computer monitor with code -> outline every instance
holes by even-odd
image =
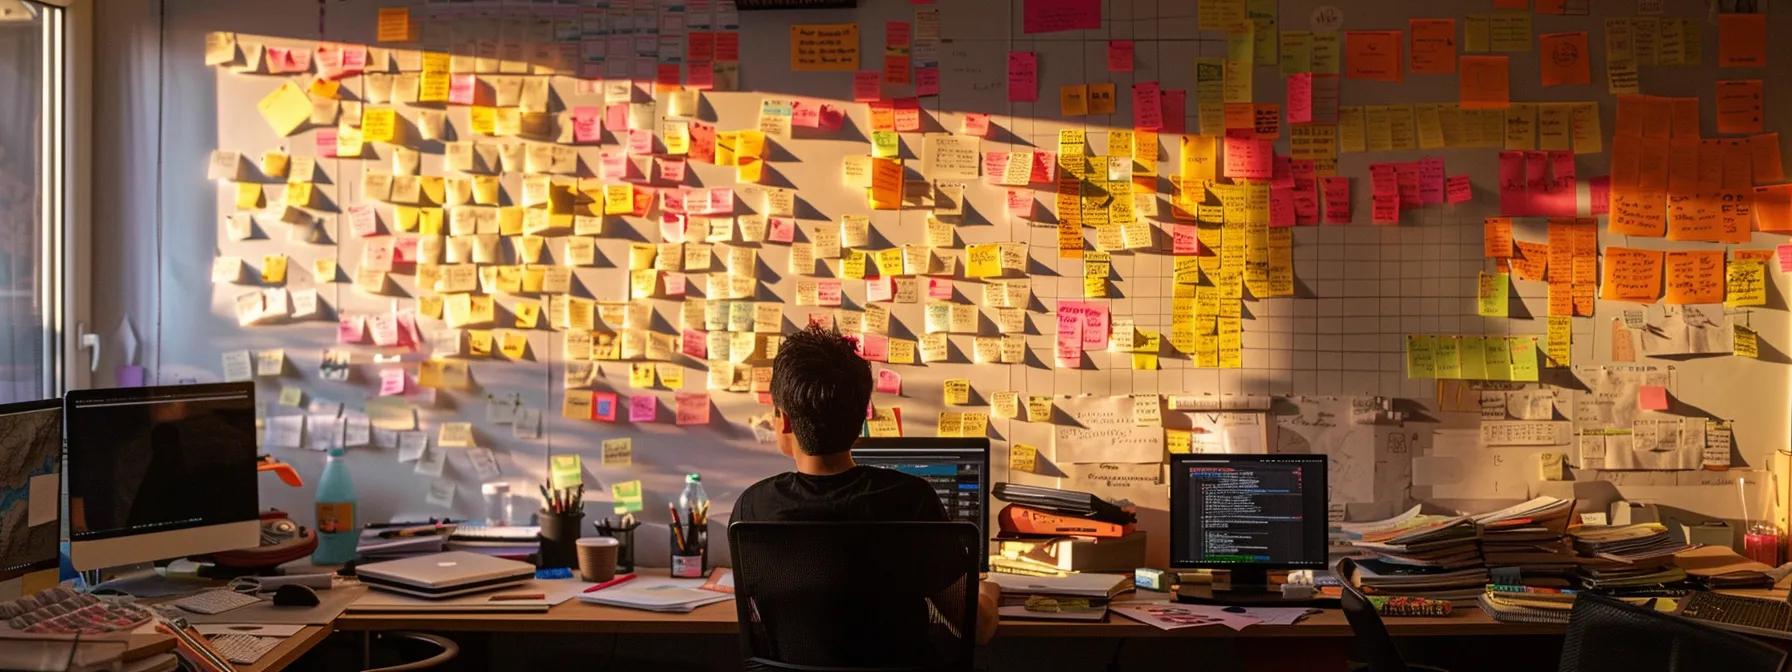
[[[856,463],[868,466],[894,469],[922,478],[934,486],[949,519],[975,523],[983,539],[987,539],[987,504],[989,489],[989,443],[987,439],[966,438],[913,437],[909,438],[860,438],[850,452]],[[987,543],[983,553],[987,565]]]
[[[1171,564],[1173,568],[1229,569],[1231,591],[1214,591],[1213,600],[1223,602],[1279,601],[1280,593],[1271,593],[1267,573],[1271,569],[1323,569],[1327,562],[1327,456],[1303,454],[1258,454],[1254,455],[1178,454],[1171,459]]]

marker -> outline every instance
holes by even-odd
[[[610,580],[595,584],[582,591],[584,593],[589,593],[613,586],[635,579],[638,575],[633,573],[621,575],[615,577]]]

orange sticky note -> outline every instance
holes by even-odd
[[[1614,247],[1608,247],[1605,252],[1604,275],[1602,285],[1602,298],[1609,300],[1648,303],[1653,303],[1660,292],[1662,257],[1661,251]],[[1721,293],[1721,273],[1720,269],[1719,285]]]
[[[1723,302],[1725,295],[1725,270],[1724,251],[1671,251],[1666,254],[1665,267],[1667,280],[1665,302],[1669,304],[1706,304]]]
[[[1414,74],[1450,74],[1456,72],[1457,54],[1455,19],[1411,19],[1409,23],[1410,39],[1410,71]]]
[[[1784,173],[1778,133],[1764,133],[1749,137],[1749,143],[1753,180],[1754,184],[1768,184],[1784,181]]]
[[[1762,131],[1762,80],[1721,80],[1716,83],[1717,132],[1724,134],[1754,133]]]
[[[1588,57],[1588,38],[1585,32],[1543,34],[1539,36],[1540,52],[1539,58],[1542,86],[1581,85],[1590,84],[1590,69]]]
[[[1503,217],[1490,217],[1484,221],[1484,257],[1499,259],[1513,257],[1512,219]]]
[[[1086,116],[1088,112],[1088,86],[1085,84],[1064,85],[1060,89],[1060,100],[1061,114],[1068,117],[1079,116]]]
[[[1401,31],[1347,31],[1345,44],[1346,78],[1394,82],[1400,82],[1402,73],[1400,53]]]
[[[1718,65],[1723,68],[1761,68],[1767,65],[1766,39],[1767,33],[1766,15],[1757,13],[1747,14],[1732,14],[1718,14]]]
[[[1783,232],[1792,231],[1792,184],[1778,184],[1768,186],[1756,187],[1754,191],[1753,210],[1756,228],[1762,231],[1775,232]]]
[[[1700,138],[1702,134],[1700,122],[1699,100],[1695,97],[1676,97],[1667,99],[1669,108],[1669,116],[1670,136],[1675,139],[1686,138]]]
[[[385,7],[378,10],[376,37],[378,42],[404,42],[410,40],[410,7]]]
[[[1464,56],[1460,58],[1459,92],[1460,106],[1465,109],[1492,109],[1508,107],[1510,102],[1509,83],[1509,57],[1502,56]]]

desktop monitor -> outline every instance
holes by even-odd
[[[856,464],[893,469],[923,478],[933,485],[944,506],[948,519],[975,523],[984,540],[984,562],[987,566],[987,505],[989,489],[989,441],[985,438],[906,437],[902,438],[860,438],[850,452]]]
[[[1170,563],[1173,568],[1229,569],[1234,593],[1264,592],[1268,586],[1268,569],[1324,569],[1328,559],[1327,527],[1328,523],[1327,456],[1322,454],[1176,454],[1171,458],[1171,532]]]
[[[60,472],[62,440],[61,400],[47,400],[0,405],[0,581],[8,581],[33,572],[56,569],[58,564]]]
[[[63,411],[67,441],[70,553],[73,566],[81,571],[258,546],[260,539],[254,387],[250,382],[162,387],[72,391],[65,398]]]

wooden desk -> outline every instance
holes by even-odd
[[[277,672],[288,667],[325,640],[332,632],[328,626],[305,626],[298,632],[283,641],[254,664],[235,666],[239,672]]]
[[[345,613],[336,620],[335,628],[345,631],[411,630],[445,632],[571,633],[653,635],[678,634],[701,635],[735,635],[738,631],[734,602],[723,602],[702,607],[688,614],[665,614],[587,604],[573,600],[540,614],[406,614]],[[1252,626],[1238,632],[1217,625],[1166,631],[1116,615],[1095,623],[1004,620],[996,631],[997,638],[1064,637],[1122,638],[1154,637],[1345,638],[1353,635],[1341,611],[1331,608],[1291,626]],[[1562,635],[1565,627],[1559,624],[1497,623],[1478,609],[1468,608],[1447,617],[1384,618],[1392,636],[1401,637],[1531,635]]]

